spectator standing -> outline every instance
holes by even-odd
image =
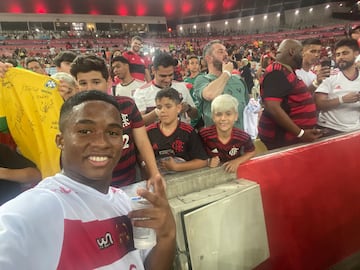
[[[330,65],[322,65],[316,72],[315,66],[321,64],[319,62],[322,49],[322,45],[320,39],[312,39],[303,40],[302,44],[303,48],[303,56],[302,65],[301,69],[295,70],[296,76],[300,79],[305,83],[309,91],[313,93],[315,90],[324,79],[330,75]]]
[[[150,73],[148,68],[149,64],[145,60],[145,58],[140,55],[143,42],[142,38],[138,36],[134,36],[131,40],[131,49],[128,51],[123,52],[123,56],[129,61],[130,65],[130,70],[132,77],[143,81],[147,81],[147,82],[151,81]]]
[[[173,80],[174,70],[174,59],[169,53],[160,52],[154,57],[153,66],[154,80],[144,85],[135,91],[134,98],[136,104],[143,116],[144,121],[146,125],[150,124],[156,121],[158,116],[156,108],[155,97],[158,91],[162,89],[171,87],[175,89],[179,92],[182,99],[182,109],[180,114],[181,120],[187,123],[191,123],[189,117],[192,119],[196,118],[198,114],[195,104],[184,82],[178,82]]]
[[[317,121],[315,104],[311,94],[307,89],[307,87],[303,81],[298,79],[294,71],[302,66],[302,45],[298,40],[286,39],[279,46],[275,62],[266,68],[261,85],[261,94],[264,105],[264,109],[259,122],[259,136],[268,149],[272,149],[293,144],[302,141],[311,142],[320,137],[321,133],[319,129],[314,129]]]
[[[70,66],[72,62],[76,57],[77,56],[74,52],[70,51],[61,51],[54,59],[54,63],[56,66],[56,71],[59,72],[64,72],[70,74]]]
[[[195,100],[194,89],[194,84],[195,80],[200,73],[200,63],[199,58],[195,55],[191,55],[188,59],[188,61],[187,68],[189,72],[189,76],[187,76],[184,80],[185,84],[186,82],[191,96],[193,100]],[[197,108],[198,112],[198,117],[193,119],[191,119],[191,125],[194,127],[199,128],[203,126],[203,122],[201,118],[201,113],[199,109],[200,108]]]
[[[249,95],[252,93],[252,89],[254,86],[254,79],[250,68],[250,64],[247,58],[243,58],[241,61],[241,68],[240,72],[241,76],[244,80],[247,86],[248,91]]]
[[[35,72],[39,74],[46,75],[48,75],[45,70],[43,65],[39,59],[33,58],[27,58],[25,62],[25,68],[29,70]]]
[[[133,98],[136,89],[140,87],[145,84],[145,82],[134,78],[131,75],[129,67],[129,63],[127,59],[125,57],[121,56],[115,56],[112,60],[111,66],[113,74],[118,78],[120,79],[120,83],[115,86],[115,90],[113,94],[116,96],[126,96],[132,98]]]
[[[239,104],[238,110],[239,116],[235,124],[236,127],[243,129],[243,119],[242,117],[244,109],[249,100],[249,97],[246,85],[240,77],[236,75],[232,75],[233,68],[233,64],[229,62],[227,52],[225,46],[218,40],[213,40],[204,47],[203,55],[208,67],[208,74],[200,74],[195,81],[194,90],[195,88],[196,105],[202,112],[202,116],[204,121],[205,127],[212,125],[213,123],[211,112],[211,103],[214,98],[222,94],[229,94],[233,96],[238,100]]]
[[[359,53],[359,48],[356,40],[352,39],[344,39],[337,42],[335,46],[335,60],[340,72],[325,79],[321,85],[315,90],[315,98],[316,104],[320,112],[318,120],[318,125],[322,128],[326,128],[327,134],[331,135],[341,132],[348,132],[360,129],[360,80],[359,71],[355,65],[355,60]]]

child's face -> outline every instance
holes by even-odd
[[[212,114],[212,118],[217,130],[224,132],[231,130],[233,128],[234,124],[238,118],[238,113],[236,113],[234,109],[231,109],[226,111],[220,112],[221,111],[216,111]]]
[[[199,62],[198,59],[193,58],[192,57],[189,61],[188,67],[189,71],[194,73],[199,72],[200,68]]]
[[[164,98],[158,99],[156,101],[156,106],[159,111],[159,120],[164,124],[170,124],[177,120],[178,118],[178,114],[180,113],[181,109],[181,104],[177,104],[172,100],[166,97],[162,97]]]

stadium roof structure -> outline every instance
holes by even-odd
[[[59,1],[49,0],[13,0],[11,1],[0,1],[0,12],[21,13],[40,13],[78,14],[134,16],[165,16],[167,21],[175,23],[188,23],[239,17],[271,12],[278,12],[283,10],[339,1],[323,0],[302,0],[298,1],[294,0],[63,0]],[[355,2],[348,0],[342,2]]]

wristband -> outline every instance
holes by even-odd
[[[230,71],[226,70],[223,70],[223,73],[227,74],[230,78],[231,76],[231,75]]]
[[[343,98],[344,97],[340,96],[338,98],[340,104],[343,104],[344,103]]]
[[[305,132],[302,128],[297,136],[297,138],[301,138],[304,134]]]

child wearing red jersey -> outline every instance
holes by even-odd
[[[255,148],[249,135],[245,132],[238,128],[234,127],[234,124],[238,117],[238,101],[233,96],[226,94],[217,96],[212,102],[211,107],[212,119],[215,124],[199,131],[207,152],[211,157],[209,161],[209,167],[217,167],[222,162],[226,172],[236,172],[238,166],[251,158],[255,155]]]

